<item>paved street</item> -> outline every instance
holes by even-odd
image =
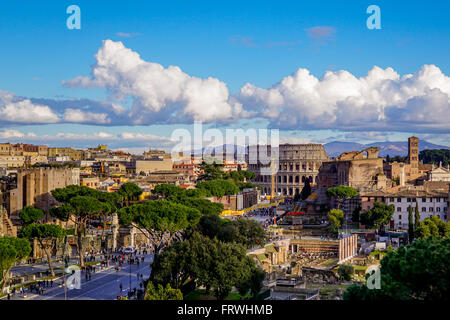
[[[67,300],[116,300],[118,295],[126,296],[130,286],[130,265],[126,262],[119,271],[115,271],[114,264],[107,268],[102,270],[97,266],[96,273],[93,273],[91,280],[86,281],[84,271],[81,272],[81,289],[67,290]],[[34,293],[28,293],[27,299],[18,295],[14,296],[11,300],[64,300],[64,287],[60,285],[63,279],[59,279],[54,282],[53,287],[47,287],[44,295],[38,295]],[[135,264],[131,264],[131,289],[139,289],[139,285],[143,278],[137,280],[137,273],[144,274],[143,280],[147,279],[150,273],[150,264],[154,255],[145,255],[145,263]],[[120,291],[120,283],[122,283],[123,291]]]

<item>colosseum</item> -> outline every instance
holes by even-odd
[[[274,162],[277,166],[279,170],[270,169],[270,163],[261,163],[260,153],[264,153],[263,158],[266,153],[276,155],[276,152],[272,153],[269,146],[267,152],[265,146],[259,146],[255,149],[258,156],[256,163],[252,163],[252,161],[248,161],[249,155],[247,157],[248,169],[256,173],[256,178],[253,182],[259,184],[262,188],[263,193],[270,195],[272,191],[271,171],[275,171],[274,193],[284,195],[294,195],[301,192],[305,182],[307,179],[312,185],[317,183],[317,176],[323,160],[324,161],[328,160],[325,150],[322,144],[280,144],[278,150],[278,156],[273,157]]]

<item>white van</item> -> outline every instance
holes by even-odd
[[[128,246],[124,248],[123,253],[126,254],[131,254],[135,252],[135,248],[132,246]]]

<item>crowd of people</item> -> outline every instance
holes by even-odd
[[[130,265],[136,265],[138,267],[145,262],[145,255],[149,252],[147,248],[142,247],[137,249],[135,252],[126,254],[124,253],[114,253],[103,251],[86,251],[85,254],[84,261],[86,265],[82,268],[85,274],[85,280],[90,281],[98,269],[102,270],[113,264],[117,273],[127,262]],[[7,297],[9,299],[19,294],[26,298],[27,293],[35,293],[39,295],[44,295],[47,288],[53,287],[54,283],[53,279],[39,280],[35,283],[24,285],[18,288],[12,287]],[[144,277],[142,273],[137,273],[137,278],[140,288],[135,288],[128,292],[129,298],[134,297],[137,299],[143,299],[144,291]],[[64,285],[64,280],[61,279],[60,287]],[[49,275],[48,269],[45,274]]]
[[[45,279],[24,286],[18,287],[20,288],[13,287],[7,297],[8,299],[9,300],[17,294],[22,295],[23,297],[27,297],[27,293],[35,293],[39,295],[44,295],[47,288],[53,287],[54,281],[53,283],[53,279]]]
[[[252,218],[259,221],[263,224],[264,228],[266,228],[274,224],[275,224],[275,218],[277,217],[275,208],[271,207],[272,208],[261,208],[244,214],[244,217],[248,218]]]

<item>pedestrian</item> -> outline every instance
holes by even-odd
[[[52,288],[53,286],[53,280],[52,278],[50,282],[51,286]]]
[[[7,300],[11,300],[11,296],[10,293],[8,293],[7,298]]]
[[[123,289],[123,286],[121,282],[120,284],[119,288],[120,286],[120,290],[122,293]]]

